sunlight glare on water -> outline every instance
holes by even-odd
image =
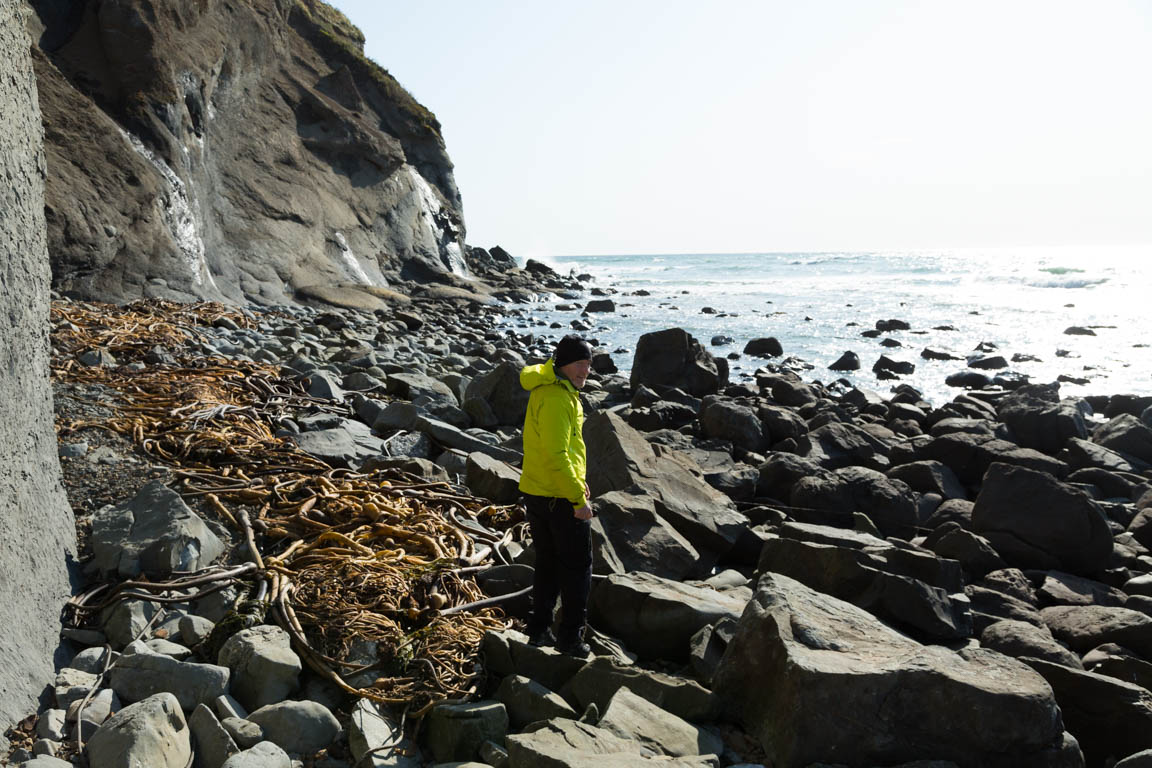
[[[805,376],[827,382],[840,376],[825,367],[847,349],[860,355],[862,370],[849,377],[854,383],[885,393],[897,382],[878,381],[870,369],[880,354],[917,364],[916,373],[901,380],[922,390],[934,404],[948,401],[959,391],[944,385],[946,375],[967,368],[964,361],[929,361],[919,357],[925,347],[945,348],[961,356],[971,355],[979,342],[991,343],[1009,362],[1015,353],[1039,358],[1011,363],[1009,370],[1029,375],[1033,381],[1049,382],[1064,374],[1088,384],[1062,383],[1062,394],[1152,393],[1152,356],[1144,335],[1152,286],[1152,247],[1110,248],[978,249],[916,252],[723,254],[572,257],[550,259],[557,270],[592,273],[598,286],[616,288],[617,312],[590,317],[596,328],[588,334],[610,350],[626,347],[630,352],[613,355],[618,367],[627,372],[638,336],[668,327],[685,327],[717,356],[740,351],[750,338],[775,335],[783,344],[786,356],[795,356],[815,365]],[[859,335],[882,319],[905,319],[913,329],[870,339]],[[554,311],[556,300],[549,299],[534,311],[542,319],[566,326],[579,313]],[[762,362],[748,357],[732,361],[733,381],[750,375]],[[1070,326],[1092,327],[1097,336],[1066,335]],[[713,335],[733,336],[733,343],[710,346]],[[881,347],[884,336],[900,342],[901,347]],[[628,295],[647,290],[651,296]]]

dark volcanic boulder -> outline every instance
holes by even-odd
[[[885,535],[909,537],[913,534],[917,519],[916,496],[906,484],[898,480],[890,480],[880,473],[863,467],[847,467],[819,475],[802,478],[792,486],[789,503],[805,511],[794,513],[808,522],[851,527],[854,513],[860,512],[868,516]]]
[[[774,406],[762,406],[756,409],[765,432],[765,438],[771,445],[787,439],[799,440],[808,433],[808,427],[805,421],[791,409]]]
[[[837,371],[854,371],[860,369],[860,362],[859,357],[855,352],[849,351],[845,351],[837,360],[828,366],[830,370]]]
[[[998,463],[990,467],[974,506],[972,520],[973,530],[987,538],[1006,561],[1020,567],[1066,570],[1078,574],[1089,574],[1104,570],[1112,550],[1112,534],[1101,508],[1084,493],[1065,485],[1046,473]]]
[[[760,418],[751,408],[722,400],[713,400],[706,403],[699,415],[702,433],[707,437],[728,441],[734,445],[748,451],[759,452],[765,449],[766,442]]]
[[[490,370],[472,379],[465,391],[465,401],[477,398],[486,402],[497,420],[496,424],[519,426],[523,425],[530,393],[522,388],[519,382],[519,376],[522,366],[509,361],[505,361]]]
[[[789,499],[793,486],[804,477],[820,475],[826,471],[813,460],[800,457],[790,453],[777,452],[769,455],[764,463],[759,468],[759,480],[757,486],[757,495],[775,499],[783,502]]]
[[[1041,609],[1041,618],[1055,636],[1074,650],[1082,654],[1104,643],[1115,643],[1131,650],[1146,658],[1152,658],[1152,617],[1138,611],[1120,607],[1090,606],[1055,606]]]
[[[885,320],[880,320],[875,323],[875,330],[885,333],[895,331],[910,330],[911,326],[908,322],[897,319],[889,319]]]
[[[680,403],[665,401],[660,401],[649,406],[630,409],[625,417],[628,424],[642,431],[649,432],[664,429],[677,429],[696,420],[697,416],[696,410]]]
[[[1047,627],[1040,627],[1027,622],[1012,620],[1003,620],[988,625],[980,635],[980,642],[982,646],[1016,658],[1027,656],[1046,660],[1076,669],[1082,669],[1080,658],[1065,647],[1059,644]]]
[[[734,508],[732,500],[703,481],[699,466],[684,454],[647,441],[642,435],[613,413],[600,411],[585,420],[584,433],[588,462],[588,482],[594,497],[616,490],[630,490],[634,485],[653,499],[657,513],[666,520],[697,549],[701,557],[701,568],[706,570],[737,541],[748,520]]]
[[[832,422],[816,428],[799,440],[798,452],[828,469],[859,465],[878,470],[886,470],[889,466],[888,454],[890,450],[890,444],[855,424]]]
[[[727,377],[722,375],[713,356],[692,336],[679,327],[642,335],[637,344],[630,379],[630,386],[634,389],[640,385],[677,387],[696,397],[714,393],[725,383]]]
[[[1035,450],[1021,447],[1013,443],[995,438],[990,435],[958,432],[937,437],[918,448],[916,458],[939,461],[951,468],[962,482],[971,485],[980,484],[990,466],[997,462],[1026,468],[1051,474],[1057,477],[1064,477],[1067,473],[1067,465]]]
[[[594,502],[595,513],[603,522],[603,530],[624,570],[646,572],[660,577],[677,580],[696,574],[699,569],[699,556],[695,548],[656,512],[652,499],[647,496],[614,491],[597,497]]]
[[[1056,387],[1044,385],[1025,385],[1015,390],[1001,401],[997,410],[999,418],[1012,429],[1020,445],[1050,454],[1054,454],[1065,446],[1069,439],[1087,439],[1088,433],[1083,411],[1073,402],[1061,402]]]
[[[1088,440],[1072,438],[1067,441],[1065,448],[1060,457],[1064,461],[1073,469],[1080,469],[1094,467],[1115,472],[1140,473],[1152,468],[1148,463],[1097,444]]]
[[[629,649],[645,657],[681,661],[688,661],[691,637],[702,628],[725,618],[736,619],[744,609],[746,599],[720,592],[708,587],[694,586],[644,573],[632,573],[610,576],[596,585],[589,600],[589,615],[593,623],[621,641]]]
[[[783,350],[779,341],[773,337],[751,339],[745,346],[743,350],[743,354],[756,357],[775,357],[783,355]]]
[[[915,372],[915,366],[912,362],[896,360],[883,355],[874,363],[872,369],[875,374],[888,373],[899,375],[909,375]]]
[[[991,383],[991,379],[986,375],[972,371],[961,371],[951,374],[945,378],[945,382],[947,386],[971,389],[982,389],[987,387]]]
[[[509,504],[516,503],[520,497],[519,484],[521,474],[519,470],[500,460],[480,452],[470,452],[468,456],[465,483],[474,494],[500,504]]]
[[[966,599],[953,600],[945,589],[900,572],[898,561],[890,565],[886,558],[896,548],[882,540],[869,537],[872,541],[864,546],[846,546],[787,538],[771,534],[764,540],[758,571],[784,575],[824,594],[848,601],[890,624],[926,640],[940,641],[960,639],[972,635],[972,622]]]
[[[787,577],[767,573],[761,577],[716,673],[713,690],[726,712],[761,742],[775,768],[802,768],[816,762],[860,766],[892,765],[912,760],[951,760],[962,765],[992,768],[1076,766],[1063,755],[1063,722],[1048,685],[1025,665],[994,652],[976,648],[958,654],[939,646],[924,646],[887,627],[862,609],[815,591]]]
[[[1093,441],[1116,452],[1133,456],[1146,463],[1152,463],[1152,429],[1140,421],[1137,417],[1130,414],[1121,414],[1095,430],[1092,437]]]
[[[1140,686],[1101,675],[1074,669],[1047,661],[1028,658],[1027,663],[1045,678],[1050,686],[1062,713],[1065,725],[1082,749],[1086,765],[1090,768],[1103,768],[1114,760],[1152,747],[1152,693]]]
[[[1006,368],[1008,364],[1004,357],[999,355],[984,355],[968,357],[968,367],[985,370],[996,370]]]
[[[928,461],[917,461],[899,465],[887,471],[886,475],[891,479],[899,480],[905,483],[913,490],[919,493],[935,493],[946,499],[967,499],[967,492],[953,471],[940,461]]]

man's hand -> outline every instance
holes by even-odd
[[[574,509],[574,516],[580,520],[590,520],[593,516],[592,509],[588,503]]]
[[[591,494],[588,486],[586,482],[584,484],[585,496],[586,498],[590,498]]]

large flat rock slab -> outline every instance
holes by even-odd
[[[983,648],[956,653],[939,646],[924,646],[886,626],[858,607],[819,593],[785,576],[764,574],[714,677],[714,692],[728,712],[758,738],[776,768],[801,768],[815,762],[859,766],[887,765],[921,759],[952,760],[959,764],[992,768],[1068,765],[1059,710],[1048,683],[1024,664]]]

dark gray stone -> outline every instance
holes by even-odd
[[[657,513],[652,499],[646,495],[614,491],[594,498],[594,506],[597,517],[604,522],[603,531],[624,571],[639,571],[674,580],[699,574],[699,555],[694,547]]]
[[[956,432],[935,437],[916,450],[917,459],[937,460],[949,467],[963,483],[975,486],[982,482],[985,474],[993,463],[997,462],[1048,473],[1060,479],[1067,475],[1067,465],[1060,461],[1033,449],[1024,448],[988,434],[976,434],[965,432]]]
[[[340,732],[340,724],[329,709],[316,701],[285,701],[264,706],[249,715],[248,720],[261,727],[265,738],[290,753],[308,754],[328,747]]]
[[[146,484],[134,498],[120,505],[101,509],[93,516],[91,540],[94,557],[86,568],[96,573],[132,578],[143,572],[164,578],[174,570],[190,571],[204,568],[223,552],[224,544],[201,519],[184,502],[178,494],[157,480]]]
[[[747,522],[747,518],[735,510],[733,503],[727,496],[709,486],[701,476],[700,468],[684,454],[649,442],[614,413],[598,412],[586,418],[583,434],[587,451],[589,485],[594,497],[616,490],[628,490],[635,486],[653,499],[657,513],[689,541],[701,556],[701,568],[706,570],[733,546]]]
[[[1122,454],[1130,455],[1146,463],[1152,463],[1152,428],[1146,425],[1137,417],[1130,414],[1121,414],[1095,430],[1092,435],[1092,440],[1099,445]]]
[[[707,437],[728,441],[735,446],[754,452],[762,451],[766,446],[761,420],[753,409],[730,402],[720,400],[705,403],[699,416],[702,433]]]
[[[699,397],[716,392],[724,382],[715,359],[695,338],[679,327],[642,335],[638,341],[631,371],[630,384],[633,389],[641,385],[657,385],[680,388],[692,395]]]
[[[105,768],[136,768],[143,765],[152,768],[185,768],[192,755],[190,732],[180,705],[171,693],[159,693],[123,709],[108,720],[93,734],[87,745],[90,765]]]
[[[1075,737],[1081,747],[1087,766],[1104,766],[1109,761],[1152,747],[1152,693],[1141,687],[1105,676],[1074,669],[1044,660],[1027,658],[1026,662],[1044,677],[1054,693],[1068,731]]]
[[[849,351],[845,351],[838,359],[828,366],[830,370],[837,371],[854,371],[860,369],[860,362],[859,357],[855,352]]]
[[[759,573],[770,572],[786,576],[822,593],[850,602],[887,622],[923,638],[937,641],[963,638],[973,634],[967,599],[951,597],[948,590],[937,585],[942,583],[958,591],[958,578],[938,578],[929,583],[909,574],[909,569],[922,576],[931,576],[934,569],[940,575],[941,568],[934,563],[913,564],[911,569],[902,568],[899,553],[891,544],[864,534],[848,534],[835,540],[834,529],[826,529],[825,543],[784,538],[792,532],[804,533],[802,526],[789,526],[781,532],[786,536],[771,535],[765,538],[758,568]],[[931,562],[937,559],[925,553],[915,555]],[[809,526],[808,534],[819,532],[820,526]]]
[[[1077,669],[1083,668],[1079,657],[1067,648],[1059,644],[1048,629],[1026,622],[1014,620],[1000,620],[984,628],[979,637],[982,646],[1013,657],[1035,657]]]
[[[481,452],[472,452],[468,454],[465,482],[467,486],[476,495],[499,504],[514,504],[520,497],[519,484],[521,472],[508,464]]]
[[[743,354],[755,357],[767,358],[768,357],[778,357],[783,355],[782,345],[775,337],[763,337],[749,340],[743,350]]]
[[[890,480],[879,472],[861,467],[848,467],[814,476],[802,478],[792,486],[789,503],[794,507],[801,508],[805,511],[797,514],[806,522],[851,527],[853,513],[861,512],[868,516],[885,535],[910,538],[918,521],[915,495],[907,485],[899,480]]]
[[[1046,473],[1004,464],[992,464],[973,509],[972,529],[987,538],[999,554],[1009,563],[1015,566],[1064,570],[1076,574],[1090,574],[1103,570],[1112,552],[1112,535],[1104,515],[1098,504],[1079,491],[1065,485]]]
[[[1082,408],[1072,401],[1060,401],[1057,387],[1047,385],[1026,385],[1015,390],[998,404],[997,411],[999,418],[1013,430],[1020,445],[1054,455],[1071,439],[1085,440],[1089,435]]]
[[[645,657],[683,661],[688,661],[692,636],[703,627],[726,617],[738,618],[746,601],[708,588],[697,587],[643,573],[611,575],[594,587],[589,604],[589,615],[593,624],[620,640],[629,649]]]
[[[724,709],[764,746],[774,766],[797,768],[818,762],[884,766],[930,756],[963,764],[1000,768],[1067,765],[1057,759],[1063,740],[1060,713],[1045,681],[1024,665],[992,651],[972,648],[957,654],[939,646],[923,646],[887,627],[862,609],[815,591],[785,576],[764,574],[716,673],[714,692]]]

